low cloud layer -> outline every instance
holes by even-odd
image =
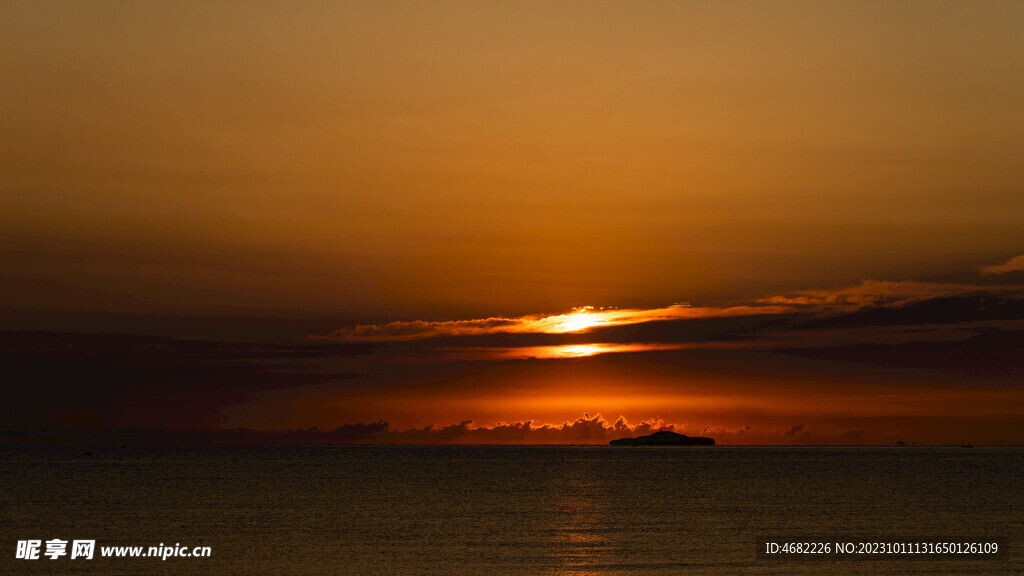
[[[989,266],[982,268],[981,273],[984,275],[1000,275],[1008,273],[1024,271],[1024,255],[1020,255],[1010,259],[1005,263],[998,265]]]
[[[758,304],[810,308],[831,312],[852,311],[861,308],[883,306],[898,307],[929,299],[967,294],[1000,291],[1005,289],[952,283],[931,283],[912,281],[875,281],[871,280],[857,285],[833,289],[806,290],[759,299]]]
[[[511,443],[546,444],[605,443],[610,440],[627,436],[640,436],[663,430],[680,431],[679,425],[668,423],[660,419],[649,419],[634,425],[621,416],[612,423],[599,414],[593,415],[586,414],[573,421],[566,421],[561,424],[542,424],[532,421],[525,421],[509,423],[497,423],[491,426],[477,426],[470,420],[442,427],[428,426],[423,428],[389,432],[380,435],[377,440],[390,443],[403,443],[416,444],[423,443],[502,444]]]
[[[613,421],[606,420],[601,414],[585,414],[578,418],[558,424],[540,424],[532,420],[480,426],[468,419],[455,424],[395,430],[387,421],[347,424],[332,430],[322,430],[316,427],[285,430],[229,429],[156,430],[152,429],[122,428],[89,431],[54,428],[39,430],[0,431],[0,445],[60,444],[119,445],[343,445],[350,444],[373,445],[593,445],[602,446],[615,439],[648,435],[660,431],[672,431],[690,436],[712,437],[720,445],[766,445],[895,443],[901,436],[879,430],[871,431],[863,427],[854,429],[844,428],[840,422],[812,432],[805,424],[767,426],[750,424],[734,426],[710,424],[698,426],[667,422],[660,418],[652,418],[632,425],[622,415]]]
[[[805,429],[805,425],[801,424],[800,425],[796,425],[788,429],[785,433],[785,435],[790,437],[794,436],[799,433]]]
[[[361,325],[310,338],[316,341],[342,343],[415,343],[443,350],[446,358],[462,360],[536,358],[557,359],[586,357],[597,354],[702,348],[763,347],[844,344],[859,339],[864,342],[889,341],[895,336],[891,327],[878,334],[866,328],[897,325],[938,324],[1010,318],[985,317],[976,315],[980,300],[987,298],[1022,299],[1024,295],[1020,287],[908,281],[866,281],[856,285],[832,289],[807,290],[771,296],[740,305],[721,307],[698,307],[680,304],[654,309],[610,309],[578,308],[567,314],[461,320],[396,322],[380,325]],[[969,332],[935,335],[922,332],[908,336],[901,331],[894,337],[926,340],[969,337]],[[933,305],[910,314],[925,302]],[[889,311],[888,317],[868,313]],[[859,332],[849,333],[851,327],[863,328]],[[841,333],[834,329],[842,327],[848,331]],[[814,329],[809,338],[806,329]]]
[[[675,304],[667,307],[655,309],[596,309],[590,306],[577,308],[568,313],[556,315],[531,315],[513,318],[496,317],[492,318],[448,321],[401,321],[380,325],[361,325],[348,329],[340,329],[326,335],[312,337],[316,339],[344,342],[377,342],[418,340],[441,337],[470,336],[497,334],[562,334],[583,333],[602,328],[652,322],[695,319],[777,314],[788,311],[785,307],[769,305],[723,307],[694,307],[684,304]]]

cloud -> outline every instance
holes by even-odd
[[[478,426],[468,419],[455,424],[396,430],[383,420],[369,423],[346,424],[332,430],[321,430],[315,427],[282,431],[247,429],[144,430],[140,429],[115,429],[103,431],[46,431],[42,434],[0,434],[0,439],[16,443],[59,442],[77,437],[95,440],[101,436],[109,443],[156,444],[250,444],[307,445],[362,443],[393,444],[605,444],[610,440],[630,436],[640,436],[663,430],[681,431],[683,427],[655,417],[632,425],[622,416],[610,423],[600,414],[585,414],[579,418],[559,424],[539,424],[531,420],[508,423],[500,422],[490,426]]]
[[[796,425],[787,430],[785,433],[786,436],[795,436],[799,432],[803,431],[805,429],[805,425],[801,424],[800,425]]]
[[[1003,264],[984,267],[980,270],[982,275],[999,275],[1014,272],[1024,271],[1024,255],[1020,255],[1012,258]]]
[[[512,318],[496,317],[491,318],[447,321],[399,321],[381,325],[360,325],[353,328],[340,329],[326,335],[312,336],[313,339],[343,342],[373,342],[406,341],[455,336],[475,336],[495,334],[576,334],[609,327],[663,321],[778,314],[789,310],[781,306],[767,305],[723,307],[693,307],[687,304],[674,304],[668,307],[653,309],[598,309],[589,306],[574,309],[569,313],[554,315],[530,315]]]
[[[743,436],[748,432],[754,429],[754,425],[749,424],[741,427],[734,427],[715,425],[705,425],[701,430],[700,435],[714,438],[719,443],[725,442],[726,443],[740,441]]]
[[[872,308],[898,308],[929,300],[970,295],[1020,294],[1020,287],[998,287],[964,284],[909,281],[879,281],[869,280],[856,285],[832,289],[805,290],[775,295],[738,305],[723,307],[703,307],[678,304],[652,309],[598,309],[591,307],[576,308],[566,314],[437,321],[399,321],[378,325],[364,325],[336,330],[328,334],[309,336],[314,340],[344,343],[421,341],[430,339],[514,335],[526,346],[525,338],[595,335],[587,344],[598,345],[598,336],[614,337],[617,343],[637,344],[648,341],[631,327],[642,325],[658,333],[669,331],[678,334],[683,323],[694,329],[731,329],[725,324],[768,321],[787,314],[827,316],[850,313]],[[571,348],[526,356],[541,357],[579,357],[601,352],[595,349],[579,355]],[[512,350],[508,357],[524,357]],[[1024,267],[1024,256],[1005,265],[1020,260]],[[628,350],[604,350],[608,352]]]
[[[441,427],[427,426],[423,428],[389,432],[375,437],[379,442],[401,444],[426,444],[449,443],[472,444],[564,444],[576,443],[605,444],[610,440],[627,436],[640,436],[663,430],[676,431],[683,429],[680,425],[667,423],[660,419],[654,418],[632,425],[622,415],[614,422],[609,422],[600,414],[586,414],[573,421],[566,421],[561,424],[538,424],[532,420],[509,423],[500,422],[490,426],[475,426],[470,419],[456,424]]]
[[[933,298],[946,297],[1004,289],[952,283],[932,283],[912,281],[879,281],[869,280],[857,285],[833,289],[804,290],[760,299],[759,304],[808,308],[813,308],[819,311],[834,311],[851,310],[864,307],[879,306],[897,307]]]

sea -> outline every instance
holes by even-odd
[[[136,448],[26,447],[0,448],[0,574],[178,575],[529,575],[574,576],[635,575],[1024,574],[1024,447],[730,447],[492,446],[346,446]]]

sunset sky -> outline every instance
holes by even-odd
[[[664,427],[729,443],[1024,443],[1024,4],[1017,2],[488,2],[59,2],[2,0],[0,12],[0,354],[8,374],[0,388],[0,431],[52,429],[309,429],[317,441],[597,443]]]

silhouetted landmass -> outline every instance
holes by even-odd
[[[707,437],[689,437],[685,435],[669,431],[660,431],[649,435],[635,438],[624,438],[610,441],[608,444],[618,446],[711,446],[715,445],[715,439]]]

